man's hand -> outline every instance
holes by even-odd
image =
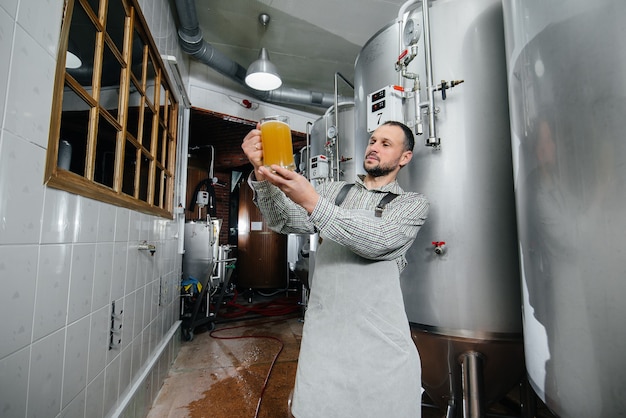
[[[285,193],[285,195],[297,204],[301,206],[310,214],[314,209],[319,199],[319,195],[312,184],[303,176],[299,174],[276,165],[272,165],[270,170],[263,166],[259,167],[258,172],[263,178],[276,186]]]
[[[251,130],[246,136],[243,141],[241,147],[249,161],[253,166],[256,180],[260,181],[264,180],[263,174],[259,172],[259,168],[263,166],[263,149],[261,139],[260,125],[258,123],[255,129]]]

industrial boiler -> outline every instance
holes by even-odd
[[[626,386],[626,339],[624,332],[626,283],[625,242],[626,172],[626,84],[623,80],[626,72],[626,4],[623,0],[571,1],[515,0],[503,3],[504,7],[512,144],[518,219],[518,230],[523,289],[525,358],[529,381],[546,405],[560,417],[618,417],[626,415],[626,399],[623,393]]]
[[[424,193],[431,202],[429,217],[407,255],[409,265],[400,278],[412,335],[422,358],[422,384],[429,397],[451,417],[458,416],[464,410],[471,416],[482,416],[484,407],[501,398],[521,381],[524,375],[520,284],[509,122],[502,6],[500,0],[437,0],[405,3],[399,11],[398,18],[379,30],[362,48],[355,62],[355,102],[356,156],[363,156],[369,134],[386,120],[401,120],[414,130],[416,140],[412,161],[400,170],[398,179],[404,190]]]

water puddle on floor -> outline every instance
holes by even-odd
[[[288,399],[295,382],[295,375],[297,364],[297,355],[291,350],[284,351],[285,345],[289,346],[294,345],[293,339],[281,337],[271,331],[276,321],[265,321],[249,327],[237,327],[217,329],[211,333],[211,342],[223,352],[222,360],[229,360],[221,364],[223,373],[216,371],[210,376],[215,379],[199,399],[190,403],[188,407],[190,418],[288,418]],[[285,340],[292,341],[286,345]]]
[[[269,363],[237,367],[234,376],[227,376],[212,384],[210,388],[204,392],[202,398],[188,405],[189,418],[254,418],[264,382],[269,368]],[[258,418],[288,418],[288,400],[295,381],[297,361],[279,362],[275,364],[267,386],[259,410]]]

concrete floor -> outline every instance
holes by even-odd
[[[180,351],[147,417],[150,418],[288,418],[288,401],[294,382],[303,324],[301,311],[296,300],[292,314],[272,317],[258,317],[218,322],[212,333],[204,326],[196,328],[192,340],[182,342]],[[429,400],[425,396],[422,418],[442,418],[446,412],[429,405]],[[510,409],[498,404],[490,409],[488,416],[515,416]],[[506,403],[515,405],[518,394],[512,393]],[[537,417],[548,418],[553,416],[540,408]]]

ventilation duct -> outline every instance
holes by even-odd
[[[194,0],[176,0],[176,6],[180,22],[178,34],[182,50],[198,61],[203,63],[240,84],[250,90],[254,96],[263,101],[281,104],[288,104],[328,108],[334,105],[335,101],[334,95],[323,93],[284,87],[274,90],[265,92],[252,89],[245,84],[246,69],[242,66],[214,48],[207,42],[203,40],[203,35],[198,22]]]

